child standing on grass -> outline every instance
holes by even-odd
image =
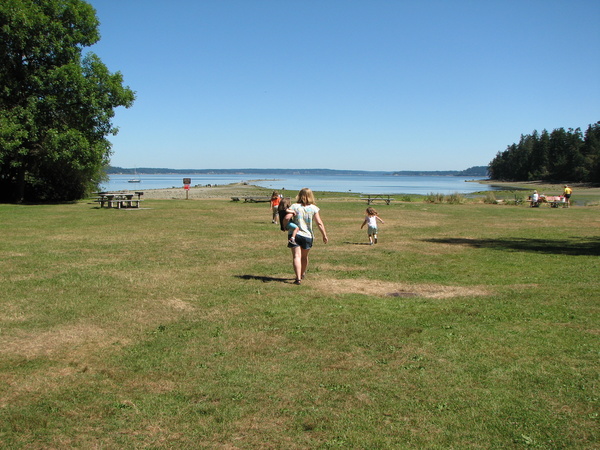
[[[291,203],[290,198],[282,198],[278,206],[278,211],[279,217],[280,227],[282,231],[288,231],[288,242],[293,245],[297,245],[295,239],[299,229],[297,225],[293,222],[291,220],[296,213],[290,209]]]
[[[272,211],[272,223],[277,223],[278,207],[280,203],[282,197],[277,191],[273,191],[270,201],[270,207]]]
[[[366,208],[366,216],[361,226],[361,230],[365,225],[368,225],[368,235],[370,246],[377,242],[377,236],[378,228],[377,221],[380,221],[381,223],[385,223],[378,215],[377,211],[371,207]]]

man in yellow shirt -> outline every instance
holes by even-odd
[[[572,189],[567,185],[565,185],[564,188],[564,196],[566,200],[567,204],[567,207],[570,207],[570,198],[572,193]]]

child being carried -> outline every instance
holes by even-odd
[[[282,231],[288,231],[288,242],[293,245],[296,245],[295,238],[299,228],[295,223],[290,220],[295,216],[295,212],[290,209],[291,203],[290,198],[283,198],[280,202],[278,208],[280,227]]]

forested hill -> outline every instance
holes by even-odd
[[[401,176],[456,176],[483,177],[487,176],[487,166],[475,166],[465,170],[459,171],[398,171],[394,172],[374,171],[341,170],[321,169],[253,169],[249,168],[245,169],[180,169],[158,168],[126,168],[109,166],[106,171],[107,174],[131,174],[135,173],[142,174],[240,174],[257,175],[270,174],[293,175],[374,175]]]
[[[517,181],[540,180],[546,181],[585,182],[600,183],[600,122],[588,126],[584,134],[579,128],[566,130],[561,127],[550,132],[543,130],[540,134],[536,131],[529,135],[521,135],[520,141],[511,145],[503,152],[499,152],[489,165],[490,178],[496,180]]]

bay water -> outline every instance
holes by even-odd
[[[221,185],[242,182],[276,190],[298,190],[307,186],[315,191],[347,192],[361,194],[424,194],[437,193],[447,195],[455,193],[467,194],[478,191],[495,190],[493,186],[476,182],[485,178],[471,178],[467,179],[453,176],[396,176],[379,174],[371,175],[329,175],[257,174],[179,174],[138,174],[134,177],[130,174],[112,174],[107,182],[100,185],[103,191],[119,191],[123,190],[140,191],[151,189],[176,188],[183,188],[183,178],[191,178],[191,186]],[[130,183],[131,178],[140,179],[139,183]]]

